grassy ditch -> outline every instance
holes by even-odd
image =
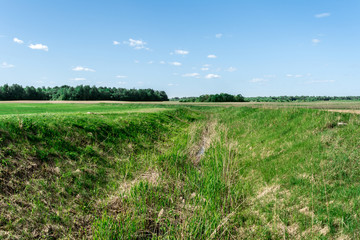
[[[360,201],[360,154],[359,150],[360,120],[357,115],[298,108],[272,109],[225,107],[191,107],[169,109],[165,111],[127,114],[114,113],[100,114],[47,114],[43,115],[3,116],[0,125],[1,140],[0,205],[0,236],[10,239],[18,238],[71,239],[262,239],[356,239],[360,237],[358,212]]]

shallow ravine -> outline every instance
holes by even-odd
[[[2,125],[1,155],[7,162],[1,165],[1,174],[18,166],[27,166],[35,173],[25,180],[24,192],[15,192],[8,198],[3,187],[0,200],[1,207],[0,232],[9,239],[24,238],[35,239],[41,236],[63,239],[282,239],[358,239],[360,226],[357,217],[357,210],[360,205],[358,191],[360,179],[359,151],[360,121],[355,115],[305,109],[208,108],[203,107],[124,116],[103,117],[99,115],[77,116],[50,119],[44,116],[33,119],[29,118]],[[14,138],[26,132],[26,138]],[[32,165],[37,159],[38,166]]]

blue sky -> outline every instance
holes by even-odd
[[[6,83],[37,86],[88,85],[135,88],[150,88],[166,91],[170,97],[180,96],[196,96],[201,94],[225,92],[247,96],[311,95],[360,95],[360,0],[341,1],[337,0],[233,0],[229,1],[197,0],[158,1],[140,0],[117,1],[79,0],[75,1],[61,0],[0,0],[0,86]]]

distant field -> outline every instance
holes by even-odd
[[[0,239],[360,239],[360,224],[358,213],[360,206],[360,120],[358,116],[347,112],[359,111],[359,102],[273,103],[225,103],[219,104],[205,103],[185,104],[173,102],[153,103],[105,103],[83,102],[88,104],[66,103],[4,103],[0,104],[0,223]]]
[[[308,108],[330,110],[355,110],[354,113],[360,113],[356,110],[360,110],[360,101],[329,101],[307,102],[291,102],[287,103],[277,102],[259,102],[215,103],[198,102],[190,103],[185,103],[172,101],[164,102],[134,102],[112,101],[0,101],[0,115],[5,114],[43,113],[68,112],[107,111],[129,111],[144,108],[159,108],[185,106],[210,106],[214,107],[218,106],[223,107],[245,107],[268,108]]]
[[[166,106],[161,105],[145,104],[140,105],[138,104],[123,104],[101,103],[89,103],[85,104],[73,103],[45,103],[41,102],[39,103],[4,103],[0,104],[0,115],[19,114],[25,114],[48,113],[111,113],[115,113],[138,112],[144,112],[166,110]]]

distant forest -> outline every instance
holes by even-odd
[[[351,100],[356,101],[360,100],[360,96],[339,96],[341,97],[333,96],[279,96],[277,97],[249,97],[245,98],[245,101],[252,102],[303,102],[324,101],[345,100]]]
[[[232,95],[225,93],[219,93],[221,94],[207,95],[209,94],[198,96],[200,97],[188,97],[178,98],[176,97],[171,99],[171,101],[188,102],[244,102],[245,100],[243,96],[241,94],[237,95]]]
[[[66,85],[58,87],[36,88],[31,86],[23,87],[16,84],[10,86],[7,84],[0,86],[0,100],[104,100],[127,101],[169,101],[167,94],[163,91],[156,91],[152,89],[129,89],[119,88],[99,87],[84,85],[86,86],[81,85],[74,87],[68,86]]]
[[[324,101],[347,100],[358,101],[360,100],[360,96],[343,96],[339,97],[333,96],[294,96],[262,97],[243,97],[241,94],[237,95],[232,95],[224,93],[219,94],[211,95],[202,95],[198,97],[184,97],[180,98],[176,97],[169,100],[171,101],[188,102],[303,102]]]

